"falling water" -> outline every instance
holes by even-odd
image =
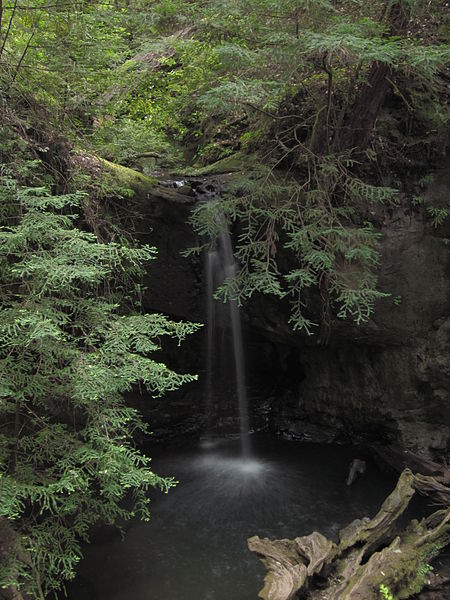
[[[226,306],[221,309],[214,299],[213,294],[216,287],[221,285],[225,280],[237,276],[237,264],[233,252],[230,235],[227,227],[223,219],[224,229],[220,235],[216,249],[207,251],[205,259],[207,306],[207,342],[206,407],[210,427],[213,408],[214,384],[213,380],[216,363],[217,326],[224,320],[223,315],[218,320],[216,310],[226,310]],[[241,449],[243,457],[249,457],[250,453],[248,406],[246,390],[244,353],[240,310],[237,300],[229,299],[228,304],[229,317],[225,320],[231,324],[233,358],[239,414]]]
[[[215,363],[214,359],[215,355],[215,329],[216,325],[215,312],[215,301],[213,297],[214,289],[214,275],[217,268],[218,254],[216,250],[209,250],[205,256],[205,268],[207,285],[206,294],[207,318],[207,341],[206,364],[206,388],[205,392],[206,398],[206,412],[208,420],[208,429],[210,429],[212,424],[213,406],[213,371]]]
[[[240,427],[240,433],[242,453],[245,457],[250,455],[248,407],[246,390],[244,354],[240,310],[237,300],[231,298],[228,302],[232,327],[233,349],[236,379],[236,388],[238,400]],[[237,264],[233,253],[230,235],[227,228],[220,234],[220,248],[222,252],[223,266],[224,274],[226,279],[230,279],[236,276],[237,272]]]

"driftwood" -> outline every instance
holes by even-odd
[[[320,572],[324,564],[335,551],[336,545],[317,531],[308,536],[296,538],[295,540],[278,540],[272,541],[254,536],[248,540],[249,549],[263,557],[263,561],[269,571],[265,581],[265,586],[259,596],[267,600],[288,599],[293,598],[298,590],[302,587],[308,577]]]
[[[267,569],[264,588],[258,595],[264,600],[289,600],[297,598],[300,590],[303,598],[310,600],[380,600],[380,584],[386,585],[397,599],[407,598],[420,591],[430,578],[428,563],[443,548],[450,543],[450,516],[449,499],[450,489],[430,476],[416,475],[406,468],[401,475],[396,486],[373,519],[356,520],[341,531],[337,545],[317,532],[291,540],[272,540],[255,536],[248,540],[249,549],[261,557]],[[397,521],[404,512],[416,491],[430,495],[445,507],[419,522],[414,520],[399,534]]]
[[[420,474],[416,474],[414,478],[414,488],[422,495],[430,496],[435,503],[445,506],[450,506],[450,488],[439,481],[436,478]]]
[[[366,469],[366,461],[359,459],[354,459],[350,466],[349,471],[346,482],[346,486],[351,486],[359,477],[365,473]]]

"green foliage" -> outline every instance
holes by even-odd
[[[449,215],[449,210],[443,207],[428,207],[427,212],[432,219],[433,226],[436,228],[444,222]]]
[[[90,140],[96,149],[107,159],[120,164],[134,164],[138,159],[140,155],[147,155],[154,158],[168,166],[178,165],[182,158],[181,153],[176,145],[170,142],[160,128],[155,128],[153,124],[144,119],[139,120],[126,116],[102,120],[94,131]]]
[[[305,308],[320,297],[322,321],[333,305],[336,316],[362,322],[370,316],[376,300],[384,295],[376,289],[378,235],[370,224],[370,215],[377,207],[400,202],[395,176],[386,181],[383,173],[396,171],[396,163],[425,160],[419,149],[426,143],[430,157],[443,153],[449,112],[441,101],[443,88],[441,72],[450,55],[439,16],[444,0],[436,0],[431,8],[421,0],[371,3],[352,0],[336,3],[325,0],[245,0],[201,3],[170,0],[154,3],[132,0],[124,6],[81,0],[69,6],[47,5],[44,0],[35,0],[17,12],[10,5],[3,12],[3,39],[5,52],[0,56],[0,80],[16,101],[25,94],[52,108],[55,121],[66,124],[79,143],[118,163],[156,169],[174,169],[191,160],[200,166],[232,155],[236,151],[252,152],[254,168],[230,190],[220,212],[240,230],[236,246],[242,268],[236,281],[226,283],[219,294],[244,301],[257,292],[270,293],[292,300],[292,325],[310,330],[315,319]],[[385,68],[384,76],[399,107],[378,115],[377,133],[362,153],[348,131],[354,127],[352,116],[365,108],[357,103],[375,68]],[[214,210],[203,207],[193,216],[197,231],[214,236],[221,220],[214,216]],[[436,228],[447,217],[447,208],[426,208]]]
[[[421,564],[418,570],[418,574],[423,577],[425,578],[429,574],[433,573],[434,569],[433,566],[428,563],[424,563],[422,564]]]
[[[381,584],[380,587],[380,597],[384,599],[385,600],[395,600],[387,585]]]
[[[313,135],[323,129],[326,115],[328,133],[334,140],[341,135],[343,115],[350,109],[375,62],[389,66],[392,87],[407,107],[409,135],[416,123],[433,144],[445,134],[448,112],[440,99],[439,71],[448,60],[449,50],[439,17],[446,2],[436,0],[431,8],[422,1],[403,2],[402,11],[410,20],[401,35],[392,31],[389,15],[394,3],[345,0],[337,6],[328,0],[303,1],[261,0],[205,3],[174,0],[148,4],[140,0],[131,0],[123,6],[97,1],[80,0],[67,4],[49,4],[44,0],[33,0],[15,11],[13,2],[4,6],[0,31],[0,85],[19,105],[24,96],[32,100],[28,106],[45,105],[54,124],[64,124],[67,131],[111,160],[131,164],[139,154],[153,153],[162,166],[172,168],[195,154],[200,162],[213,161],[239,148],[241,135],[244,147],[255,131],[260,142],[273,139],[273,124],[286,125],[297,136],[306,126]]]
[[[338,9],[329,2],[254,1],[250,5],[239,2],[214,4],[214,16],[204,16],[208,26],[214,28],[208,39],[215,47],[220,76],[211,88],[198,95],[200,110],[219,121],[216,131],[224,129],[228,120],[241,118],[246,125],[239,139],[240,148],[255,150],[261,165],[231,186],[223,203],[200,206],[193,215],[194,228],[202,235],[215,237],[222,224],[222,215],[236,233],[235,249],[242,268],[234,281],[226,281],[217,295],[244,301],[258,291],[291,299],[291,321],[294,328],[310,331],[319,320],[328,327],[333,313],[339,318],[350,318],[359,323],[368,320],[378,299],[386,295],[377,289],[376,272],[379,260],[378,244],[380,236],[371,223],[376,205],[388,207],[400,203],[402,197],[395,185],[386,185],[380,175],[386,154],[392,154],[387,169],[396,169],[395,160],[404,160],[396,147],[419,147],[430,131],[440,132],[449,115],[441,106],[438,74],[448,59],[449,49],[437,26],[428,21],[429,39],[423,41],[424,7],[417,2],[400,8],[408,24],[408,31],[392,16],[398,3],[341,2]],[[380,147],[376,139],[363,153],[348,146],[346,132],[352,111],[364,110],[357,100],[373,68],[388,67],[390,86],[403,104],[398,123],[385,125],[380,117]],[[428,211],[435,225],[443,222],[445,209]],[[441,151],[446,137],[439,134],[427,139]],[[251,35],[239,35],[239,29],[251,31]],[[408,125],[401,120],[408,114]]]
[[[44,188],[25,188],[18,186],[4,173],[0,180],[2,197],[9,201],[12,212],[2,214],[0,234],[0,368],[2,375],[0,390],[0,528],[8,541],[6,556],[2,556],[0,579],[2,587],[12,586],[34,598],[42,598],[74,576],[74,569],[81,556],[80,541],[88,541],[90,527],[98,522],[110,523],[137,515],[148,520],[148,489],[155,486],[167,491],[175,481],[158,476],[150,469],[150,459],[134,448],[132,436],[146,428],[138,413],[124,403],[123,394],[139,383],[158,396],[196,378],[190,375],[178,375],[154,357],[163,337],[174,337],[180,342],[197,326],[173,321],[160,314],[141,314],[138,310],[138,296],[133,290],[145,265],[155,257],[155,250],[149,246],[133,247],[116,243],[99,243],[95,235],[76,228],[77,213],[90,199],[81,193],[53,196]]]
[[[56,119],[64,120],[68,117],[83,118],[96,94],[104,88],[111,74],[111,69],[122,62],[128,51],[125,42],[127,33],[124,27],[125,11],[104,2],[82,0],[72,3],[64,3],[60,6],[58,2],[49,3],[44,0],[32,0],[24,4],[13,2],[3,3],[0,51],[0,79],[3,90],[13,96],[25,93],[54,111]]]
[[[0,538],[0,582],[41,600],[70,577],[80,556],[80,540],[87,540],[92,524],[140,515],[148,519],[148,487],[168,488],[174,483],[151,472],[148,459],[133,448],[133,434],[146,428],[137,413],[125,405],[121,395],[138,382],[158,396],[194,378],[176,374],[154,358],[164,336],[181,340],[196,327],[139,312],[137,283],[155,250],[121,243],[105,243],[95,217],[104,213],[103,197],[129,197],[131,186],[75,168],[62,133],[86,156],[90,152],[125,165],[139,165],[144,154],[156,169],[174,169],[185,163],[197,166],[236,155],[244,173],[235,177],[221,201],[198,205],[191,218],[196,231],[210,242],[230,226],[241,271],[217,291],[217,297],[245,302],[256,293],[270,294],[290,302],[292,327],[311,333],[318,322],[327,335],[333,316],[361,323],[369,318],[377,300],[387,295],[377,289],[380,236],[372,222],[375,214],[403,201],[397,182],[414,175],[420,188],[430,183],[429,167],[445,154],[449,119],[444,68],[449,56],[448,27],[441,17],[447,7],[445,0],[364,1],[360,0],[215,0],[208,2],[174,0],[111,2],[96,0],[11,2],[2,3],[0,22],[1,161],[10,164],[0,169],[0,421]],[[355,126],[369,129],[366,145],[354,140],[354,117],[372,105],[360,101],[367,86],[376,100],[373,71],[381,73],[389,110],[374,106],[376,123]],[[424,207],[435,228],[448,217],[447,207]],[[79,189],[79,185],[92,192],[90,198],[80,193],[53,195],[46,190]],[[76,227],[80,211],[92,233]],[[386,586],[381,587],[383,598],[393,598]],[[423,199],[408,193],[416,207]]]
[[[430,545],[426,553],[420,553],[418,557],[416,573],[412,573],[412,577],[407,590],[410,595],[419,594],[427,583],[430,583],[430,576],[434,569],[432,565],[427,562],[437,556],[442,549],[440,544],[435,543]]]
[[[291,322],[294,327],[312,334],[314,323],[310,318],[321,319],[334,306],[338,319],[352,318],[358,324],[367,320],[373,311],[376,300],[387,295],[377,290],[375,270],[379,263],[378,243],[380,235],[368,221],[357,223],[356,206],[369,206],[371,202],[380,203],[397,202],[397,193],[394,189],[366,185],[351,176],[345,167],[345,160],[341,157],[327,157],[318,163],[313,156],[310,167],[316,171],[316,176],[310,185],[269,169],[261,169],[235,180],[224,199],[200,204],[193,212],[192,222],[199,235],[215,239],[227,223],[240,223],[234,251],[242,266],[236,278],[228,281],[218,290],[218,296],[243,302],[258,292],[289,298],[291,302]],[[321,309],[314,313],[310,305],[314,295],[314,289],[319,289]]]
[[[116,77],[112,86],[105,94],[108,99],[92,139],[96,147],[110,158],[119,162],[132,160],[137,155],[144,153],[155,153],[163,166],[173,166],[182,160],[180,147],[184,139],[188,136],[195,138],[195,133],[199,126],[199,112],[193,109],[192,100],[212,79],[217,61],[210,46],[206,43],[193,40],[178,41],[174,38],[170,38],[165,42],[143,45],[139,54],[116,71]]]

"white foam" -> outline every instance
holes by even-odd
[[[213,449],[218,447],[220,445],[220,441],[216,439],[203,439],[205,440],[201,440],[199,445],[201,449],[208,450]]]
[[[225,477],[232,477],[236,475],[258,475],[269,471],[270,467],[267,463],[254,459],[250,458],[232,457],[222,456],[218,454],[210,454],[195,460],[194,466],[202,470],[213,472],[216,476],[221,475]]]

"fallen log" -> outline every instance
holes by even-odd
[[[444,485],[450,486],[450,467],[432,461],[412,452],[412,451],[403,449],[399,447],[376,444],[372,444],[368,449],[374,461],[377,463],[381,470],[387,470],[399,476],[405,468],[409,468],[413,473],[431,476]]]
[[[420,591],[430,578],[429,562],[450,542],[450,510],[448,501],[450,489],[430,476],[416,475],[406,468],[401,475],[394,490],[386,499],[375,517],[355,520],[340,532],[338,546],[317,532],[292,540],[278,540],[260,539],[257,535],[248,540],[249,549],[261,558],[267,569],[265,584],[258,596],[264,600],[290,600],[297,598],[300,589],[304,600],[380,600],[380,585],[385,585],[398,600],[410,597]],[[419,521],[413,520],[402,532],[398,533],[398,519],[403,514],[416,491],[431,496],[446,507]],[[320,586],[316,576],[321,573]]]
[[[437,478],[419,474],[414,475],[414,487],[420,494],[428,496],[432,499],[433,503],[445,506],[450,506],[450,488],[442,483]]]

